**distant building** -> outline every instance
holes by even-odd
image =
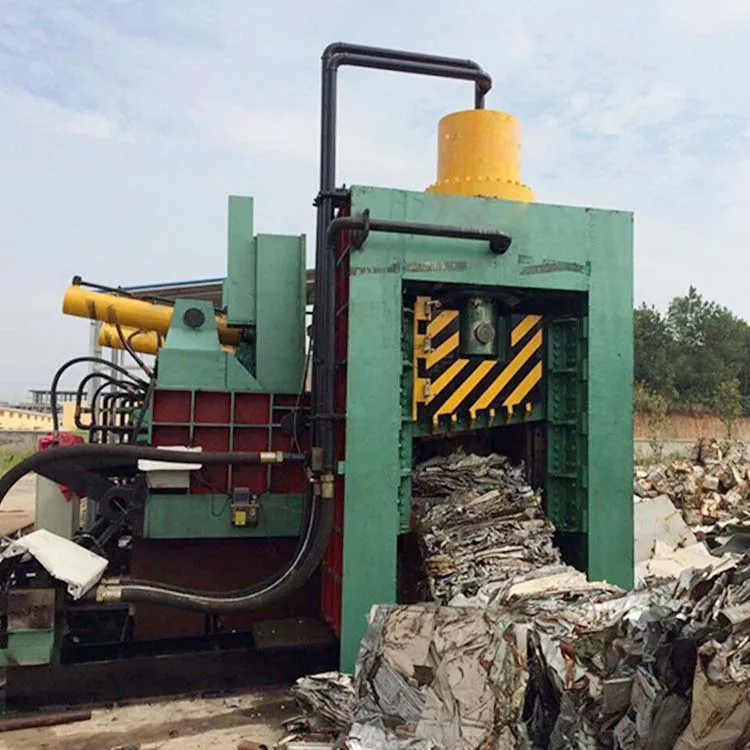
[[[75,416],[76,402],[67,402],[62,405],[61,431],[66,432],[77,432],[81,429],[75,424]],[[91,413],[83,411],[80,417],[81,424],[87,427],[91,424]],[[87,403],[81,402],[82,410],[87,407]]]
[[[22,431],[32,431],[47,432],[51,430],[53,426],[52,416],[49,414],[33,410],[6,405],[0,405],[0,430],[17,432]]]

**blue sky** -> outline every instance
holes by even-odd
[[[750,319],[748,235],[745,202],[750,190],[750,4],[742,0],[657,0],[614,3],[591,0],[463,0],[417,0],[354,4],[337,0],[266,2],[258,0],[108,0],[0,0],[0,353],[0,398],[22,398],[27,387],[46,387],[59,361],[87,350],[88,324],[61,315],[62,294],[73,274],[111,285],[224,275],[227,194],[255,195],[257,231],[312,234],[317,180],[320,52],[328,42],[341,40],[475,58],[494,76],[488,106],[516,113],[523,126],[523,176],[541,201],[633,210],[636,215],[636,297],[662,306],[693,283],[706,295]],[[465,84],[347,69],[340,74],[340,181],[422,189],[434,180],[436,123],[441,115],[471,105],[471,90]]]

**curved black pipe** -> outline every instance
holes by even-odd
[[[110,399],[111,392],[104,394],[102,393],[111,385],[118,384],[127,385],[122,381],[114,381],[112,384],[106,381],[97,387],[93,394],[90,405],[92,417],[91,423],[88,427],[89,437],[89,442],[93,443],[96,442],[95,437],[98,432],[102,432],[102,442],[105,440],[106,434],[110,427],[102,421],[108,417],[108,415],[105,410],[109,408],[108,403]],[[145,400],[147,391],[143,391]],[[140,386],[135,386],[140,392]],[[102,402],[100,405],[100,398]]]
[[[428,57],[424,61],[416,60],[392,59],[385,56],[370,56],[344,52],[340,52],[331,56],[327,62],[327,66],[334,70],[344,65],[412,74],[471,81],[475,82],[475,89],[474,108],[483,110],[485,97],[491,88],[492,82],[490,76],[480,68],[466,67],[458,65],[433,63]]]
[[[98,379],[102,379],[106,381],[98,388],[94,395],[91,406],[93,416],[94,402],[102,389],[111,386],[117,387],[122,386],[124,390],[128,391],[146,393],[139,385],[125,381],[117,380],[111,375],[107,373],[98,371],[87,374],[80,382],[76,393],[75,420],[76,427],[81,430],[90,430],[93,425],[93,418],[92,425],[86,425],[82,423],[81,416],[85,387],[91,380]]]
[[[394,59],[417,61],[423,61],[428,60],[438,64],[452,65],[458,67],[464,67],[477,69],[481,68],[475,61],[468,59],[462,59],[415,52],[411,51],[390,49],[342,42],[332,42],[324,50],[322,57],[325,60],[338,53],[353,53],[375,57],[387,57]]]
[[[358,240],[353,239],[354,246],[359,248],[370,231],[385,233],[404,234],[484,241],[488,242],[490,251],[494,254],[503,255],[510,247],[512,239],[508,233],[497,230],[490,230],[479,228],[468,228],[451,225],[443,225],[404,221],[376,219],[370,218],[368,209],[360,216],[337,217],[329,223],[326,236],[329,251],[334,250],[337,237],[341,231],[356,229],[362,233]]]
[[[314,358],[312,391],[313,445],[322,448],[324,470],[329,473],[333,468],[333,428],[335,359],[332,353],[335,348],[334,336],[335,298],[334,278],[335,268],[326,240],[328,227],[334,216],[336,181],[336,81],[338,68],[343,65],[381,69],[475,81],[475,108],[483,108],[485,95],[491,88],[491,77],[473,61],[335,42],[327,46],[322,56],[321,105],[320,189],[317,200],[316,253],[315,268],[316,276],[313,326]]]
[[[131,338],[138,333],[136,331],[128,337],[125,337],[122,327],[119,322],[115,322],[115,326],[120,340],[125,349],[131,357],[145,374],[150,377],[153,377],[153,372],[137,354],[131,344]]]
[[[135,377],[127,370],[114,363],[98,357],[86,356],[81,356],[69,360],[59,367],[53,378],[50,389],[50,404],[53,422],[53,434],[56,441],[59,434],[59,416],[57,410],[57,389],[61,378],[65,371],[73,365],[85,362],[95,363],[106,366],[120,373],[144,387],[148,387],[148,382]]]

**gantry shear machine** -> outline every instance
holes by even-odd
[[[455,450],[498,451],[526,464],[530,479],[539,488],[565,558],[591,577],[629,587],[633,576],[632,479],[632,354],[633,220],[630,212],[538,203],[520,176],[520,127],[515,116],[484,108],[491,77],[472,61],[336,43],[322,53],[321,146],[311,336],[307,339],[305,237],[253,233],[253,198],[231,196],[228,209],[228,267],[220,303],[182,298],[169,302],[74,280],[64,296],[63,312],[101,322],[100,342],[129,352],[139,372],[98,360],[79,388],[78,435],[55,429],[42,448],[0,479],[0,499],[26,473],[37,473],[37,525],[33,533],[5,542],[0,565],[3,589],[0,654],[11,693],[15,673],[96,658],[121,658],[141,644],[214,643],[223,636],[259,649],[281,631],[298,646],[314,636],[334,640],[341,670],[352,671],[371,605],[418,598],[418,547],[414,544],[411,481],[414,462]],[[424,191],[336,184],[337,74],[342,65],[465,80],[474,88],[474,108],[449,114],[438,123],[438,179]],[[52,396],[69,366],[92,359],[77,356],[55,374]]]

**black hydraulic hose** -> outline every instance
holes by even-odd
[[[301,454],[262,452],[201,452],[183,451],[136,445],[117,445],[81,444],[72,446],[54,447],[42,452],[38,452],[18,463],[0,478],[0,504],[17,481],[27,474],[36,471],[46,463],[87,458],[112,458],[128,460],[136,462],[140,459],[152,460],[173,463],[199,463],[209,465],[228,465],[288,462],[302,462],[306,457]]]
[[[334,506],[332,501],[319,496],[312,500],[313,506],[309,522],[293,559],[279,575],[265,582],[243,590],[227,592],[204,592],[142,581],[123,579],[103,588],[112,590],[112,599],[128,603],[147,602],[206,613],[215,614],[255,610],[269,605],[292,593],[309,580],[323,558],[333,526]],[[104,601],[108,598],[105,592]]]
[[[89,442],[94,442],[94,438],[97,432],[101,432],[103,438],[107,428],[102,421],[105,417],[104,409],[104,405],[99,402],[104,399],[102,394],[105,389],[110,387],[111,383],[106,381],[97,387],[93,394],[90,405],[92,418],[91,424],[88,428],[89,434]]]
[[[223,593],[191,591],[147,581],[125,580],[114,586],[105,584],[101,586],[104,592],[113,592],[111,599],[126,602],[149,602],[209,613],[244,611],[261,608],[293,592],[308,580],[320,563],[325,552],[333,525],[334,513],[333,502],[318,495],[311,498],[308,492],[303,521],[304,532],[293,559],[281,573],[268,581],[240,591]],[[108,458],[147,459],[179,463],[230,464],[275,462],[279,460],[301,462],[306,458],[301,454],[281,454],[258,452],[199,453],[128,445],[76,445],[53,448],[43,453],[37,453],[21,462],[0,478],[0,504],[14,484],[24,475],[40,469],[44,464],[59,461],[96,457]]]
[[[53,422],[53,434],[56,441],[59,434],[59,417],[57,409],[57,391],[60,380],[65,371],[75,364],[86,362],[94,363],[106,366],[120,373],[144,387],[148,386],[147,382],[135,377],[126,369],[102,358],[89,356],[80,356],[67,361],[58,369],[53,378],[50,390],[50,404]]]
[[[90,429],[92,425],[85,425],[81,423],[80,416],[82,409],[83,396],[85,387],[91,380],[98,379],[102,379],[106,381],[95,393],[91,406],[93,416],[94,401],[100,392],[100,390],[109,386],[121,387],[125,390],[137,392],[141,390],[141,386],[125,381],[119,381],[107,373],[101,372],[93,372],[85,376],[79,384],[76,395],[75,422],[78,429],[85,430]]]
[[[120,341],[128,353],[144,373],[150,377],[153,377],[153,372],[137,354],[131,344],[131,338],[136,335],[138,331],[135,332],[128,337],[125,336],[122,327],[118,321],[115,325]]]

